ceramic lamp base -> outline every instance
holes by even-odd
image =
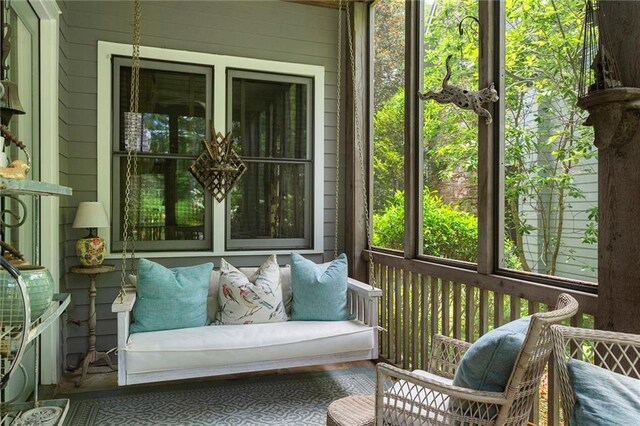
[[[99,237],[95,237],[91,237],[81,238],[76,241],[76,251],[79,261],[82,266],[92,267],[99,266],[103,263],[105,255],[105,243],[103,239]]]

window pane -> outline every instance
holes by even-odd
[[[188,240],[205,240],[205,196],[203,187],[195,180],[189,171],[192,160],[185,160],[150,158],[138,158],[137,177],[134,181],[138,185],[136,202],[138,208],[132,208],[130,215],[136,225],[139,241]],[[120,157],[120,170],[126,170],[126,157]],[[126,175],[121,173],[121,180],[120,184],[123,189],[126,184]],[[124,217],[124,203],[120,204],[120,217]]]
[[[292,76],[264,74],[234,70],[229,72],[230,94],[230,124],[238,153],[247,164],[247,170],[227,198],[227,212],[228,216],[227,249],[306,248],[311,247],[312,211],[311,192],[312,172],[311,79]]]
[[[143,118],[143,133],[141,151],[154,153],[198,155],[202,150],[206,126],[206,112],[207,84],[206,75],[141,68],[140,73],[140,87],[139,110]],[[131,68],[122,66],[120,70],[120,111],[129,111]],[[119,151],[125,151],[125,141],[126,125],[125,114],[120,114],[120,140]]]
[[[232,106],[232,122],[233,136],[237,144],[237,151],[240,156],[249,157],[291,158],[302,159],[309,158],[310,152],[308,148],[310,135],[309,116],[310,99],[308,93],[310,82],[302,83],[271,81],[262,81],[233,77]]]
[[[308,193],[311,173],[311,165],[301,164],[281,164],[248,162],[247,170],[231,192],[229,199],[231,234],[231,239],[303,239],[308,236],[307,223],[310,211],[309,198],[304,195]]]
[[[172,117],[166,114],[148,113],[138,114],[138,119],[142,119],[142,135],[135,134],[135,139],[127,144],[133,143],[133,147],[137,147],[137,151],[144,153],[160,153],[188,155],[192,156],[204,150],[202,142],[206,136],[205,117],[188,117],[182,116]],[[133,117],[130,112],[124,112],[124,125],[126,129]],[[138,129],[136,133],[140,132],[140,122],[132,124]]]
[[[211,197],[189,171],[194,160],[204,149],[203,140],[207,137],[211,104],[212,71],[210,67],[158,62],[145,60],[141,62],[140,77],[139,112],[137,116],[131,116],[129,103],[131,74],[130,59],[116,57],[113,62],[115,79],[114,98],[115,111],[114,134],[120,137],[113,141],[113,167],[115,178],[113,185],[113,206],[112,251],[120,250],[122,246],[127,167],[126,146],[138,150],[137,173],[132,169],[134,186],[131,192],[130,219],[136,223],[137,233],[137,249],[145,251],[211,250]],[[133,140],[128,140],[128,125],[134,125]]]
[[[373,245],[378,247],[403,251],[404,241],[404,133],[404,94],[405,4],[404,0],[380,0],[374,4],[374,45],[373,58],[374,62],[373,101],[373,230]]]
[[[423,184],[422,205],[423,213],[422,254],[467,262],[477,262],[478,231],[477,216],[478,117],[474,112],[461,109],[450,103],[442,104],[426,99],[423,103]],[[478,90],[478,33],[476,24],[471,18],[463,21],[463,37],[458,33],[458,25],[466,16],[478,16],[478,0],[438,0],[424,3],[424,92],[441,90],[445,72],[445,61],[448,55],[453,55],[450,64],[453,73],[448,83],[469,90]]]
[[[597,152],[593,144],[593,128],[582,126],[587,114],[576,106],[580,64],[581,33],[584,0],[557,0],[553,2],[532,1],[506,2],[505,113],[505,146],[504,267],[517,270],[595,282],[597,275]]]

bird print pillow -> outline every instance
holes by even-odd
[[[220,306],[216,323],[230,325],[277,322],[288,321],[283,301],[279,267],[275,255],[271,255],[252,276],[248,277],[225,260],[221,258],[219,289],[219,302]]]

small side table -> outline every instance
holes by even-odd
[[[88,267],[76,266],[70,268],[70,273],[87,275],[90,281],[90,285],[88,293],[89,297],[88,339],[88,349],[82,361],[82,373],[81,377],[76,383],[76,387],[80,386],[82,382],[86,377],[88,370],[90,364],[100,359],[104,359],[109,367],[113,370],[116,370],[112,364],[110,359],[108,353],[100,352],[96,351],[96,336],[95,332],[96,324],[96,314],[95,301],[97,292],[96,287],[96,279],[97,275],[114,271],[116,266],[112,265],[103,264],[96,267]]]

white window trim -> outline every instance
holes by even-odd
[[[214,113],[213,124],[217,131],[226,133],[226,96],[218,96],[226,91],[226,69],[230,68],[261,72],[269,72],[310,77],[314,79],[314,152],[313,217],[314,223],[312,249],[294,251],[307,254],[323,254],[324,225],[324,67],[313,65],[273,61],[196,52],[140,46],[140,59],[159,60],[181,63],[206,65],[214,67],[214,77],[213,82],[214,94],[213,107]],[[131,45],[99,41],[98,46],[97,71],[97,182],[98,200],[106,207],[111,205],[111,186],[112,182],[111,169],[112,114],[111,95],[112,69],[111,60],[113,56],[131,56]],[[213,238],[213,251],[145,252],[137,252],[138,256],[155,258],[180,257],[232,256],[278,254],[290,254],[292,249],[237,251],[225,251],[225,232],[215,231],[215,227],[225,227],[225,204],[214,202],[212,223],[214,231]],[[105,239],[108,252],[105,257],[112,259],[121,257],[121,253],[111,253],[110,232],[106,229],[101,229],[98,234]],[[106,208],[109,218],[112,209]]]
[[[43,0],[29,0],[40,21],[40,111],[41,115],[40,130],[41,139],[40,150],[41,159],[49,159],[40,163],[40,181],[59,184],[59,115],[58,111],[59,41],[59,20],[60,10],[55,2]],[[54,292],[60,292],[60,259],[59,236],[60,220],[59,197],[42,197],[40,210],[47,213],[41,215],[41,251],[40,255],[41,263],[47,266],[53,278],[54,284]],[[57,384],[62,374],[62,354],[60,332],[61,325],[59,320],[54,322],[41,334],[41,354],[48,354],[41,357],[40,372],[40,383],[44,385]]]

